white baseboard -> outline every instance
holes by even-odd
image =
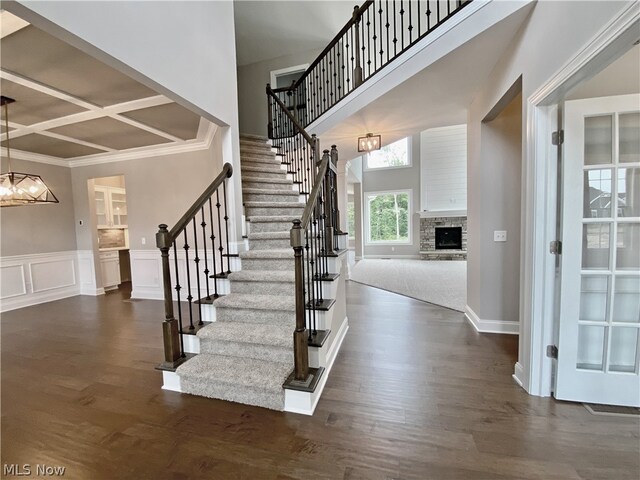
[[[182,393],[181,387],[181,383],[179,375],[177,373],[169,371],[163,371],[163,382],[162,389],[167,390],[178,392]]]
[[[285,404],[284,411],[292,413],[307,415],[311,416],[314,412],[318,402],[321,396],[329,376],[331,370],[346,334],[349,328],[347,316],[345,318],[339,332],[339,336],[336,337],[333,343],[335,347],[332,352],[327,355],[328,362],[324,372],[314,392],[310,393],[287,389],[285,389]]]
[[[323,347],[309,347],[309,364],[312,368],[316,368],[320,367],[329,368],[331,367],[340,348],[349,327],[347,317],[345,317],[336,333],[332,332]]]
[[[79,295],[81,290],[79,278],[78,256],[76,251],[56,252],[0,257],[0,311],[4,312],[16,309]]]
[[[513,334],[518,336],[519,332],[519,322],[495,320],[487,320],[479,318],[477,314],[466,304],[464,314],[468,321],[478,332],[483,333]]]

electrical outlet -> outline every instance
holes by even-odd
[[[506,242],[507,240],[507,231],[494,231],[494,242]]]
[[[141,239],[141,243],[142,245],[146,245],[146,237],[142,237]]]
[[[82,226],[83,226],[83,222],[84,224],[83,220],[79,220],[79,225]]]

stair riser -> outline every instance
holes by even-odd
[[[293,254],[291,259],[242,259],[242,267],[246,270],[264,270],[287,271],[294,271],[295,269]]]
[[[257,167],[264,166],[275,167],[279,167],[283,164],[279,158],[267,158],[249,157],[241,156],[241,165],[247,166],[251,167],[252,166]]]
[[[279,282],[275,282],[271,283],[267,282],[252,282],[238,281],[231,283],[231,292],[234,293],[253,294],[260,295],[293,295],[295,291],[293,283]]]
[[[293,226],[293,222],[249,222],[249,229],[250,233],[263,233],[282,232],[289,231]]]
[[[298,201],[300,196],[298,195],[292,195],[270,194],[263,194],[245,193],[243,196],[244,201],[249,202],[277,202],[281,203],[294,202]]]
[[[286,171],[278,169],[279,170],[259,171],[254,171],[247,169],[242,169],[242,174],[245,175],[255,176],[264,179],[266,182],[269,179],[279,179],[286,178]]]
[[[237,342],[218,341],[207,341],[201,343],[201,353],[222,355],[236,357],[284,363],[290,363],[293,365],[294,360],[292,347],[280,347]]]
[[[289,237],[285,239],[249,239],[250,250],[266,250],[283,249],[290,248],[291,246]]]
[[[269,190],[290,189],[293,191],[293,183],[284,183],[262,182],[242,182],[243,188],[271,189]]]
[[[295,326],[295,313],[288,311],[256,310],[251,309],[229,308],[222,308],[218,307],[216,311],[217,322],[235,322],[276,325],[285,326]]]
[[[277,153],[270,149],[272,148],[265,149],[259,148],[246,148],[241,146],[240,152],[241,154],[241,158],[245,155],[262,155],[275,156],[276,154]]]
[[[245,214],[247,217],[258,216],[283,216],[288,215],[301,217],[304,210],[304,204],[300,203],[303,208],[293,207],[245,207]]]
[[[180,376],[182,392],[196,395],[225,400],[282,411],[284,408],[284,390],[275,393],[270,391],[218,382],[185,376]]]

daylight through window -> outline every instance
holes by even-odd
[[[412,164],[409,159],[408,144],[408,138],[403,139],[388,145],[384,146],[379,150],[371,152],[367,155],[367,168],[371,169],[388,168],[408,166]]]
[[[368,237],[367,239],[369,243],[410,243],[410,191],[398,191],[396,192],[376,192],[367,194],[367,207]]]

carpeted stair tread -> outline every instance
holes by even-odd
[[[292,223],[295,219],[301,219],[297,216],[285,215],[282,216],[255,216],[246,218],[248,221],[254,223],[271,223],[288,222]]]
[[[261,173],[272,173],[270,174],[281,173],[282,175],[286,175],[286,171],[279,166],[275,165],[273,167],[261,166],[241,166],[242,172]]]
[[[266,232],[250,233],[248,236],[249,240],[280,240],[284,239],[286,240],[290,239],[290,231],[288,230],[278,232]]]
[[[274,325],[258,324],[253,324],[237,322],[215,322],[201,329],[197,334],[201,342],[214,341],[237,342],[288,348],[293,348],[292,337],[292,331],[290,327]]]
[[[267,143],[266,142],[270,140],[267,136],[254,134],[244,133],[240,133],[239,138],[242,139],[250,141],[263,142]]]
[[[251,250],[238,253],[241,259],[293,259],[294,255],[294,252],[292,248],[287,249],[261,250],[257,251]]]
[[[270,189],[248,188],[243,188],[243,194],[256,194],[271,195],[275,195],[290,196],[297,199],[300,195],[298,192],[291,189]]]
[[[249,310],[261,310],[295,312],[295,299],[293,295],[289,297],[285,296],[263,295],[259,295],[231,293],[216,300],[215,305],[217,309],[227,308]]]
[[[258,176],[256,177],[248,175],[246,176],[243,175],[242,180],[243,183],[272,183],[270,184],[276,183],[283,184],[292,185],[292,180],[287,178],[272,179],[272,178],[267,179]],[[285,171],[280,169],[279,171],[285,174]]]
[[[255,282],[267,282],[290,283],[295,283],[295,275],[293,271],[272,271],[250,270],[240,270],[242,271],[235,272],[229,275],[228,279],[232,281]]]
[[[246,207],[256,207],[267,208],[271,207],[276,208],[299,208],[300,210],[304,210],[306,204],[299,202],[260,202],[250,201],[244,203]]]
[[[194,357],[183,364],[175,371],[182,377],[196,377],[202,380],[218,382],[228,385],[232,388],[234,386],[247,387],[258,390],[271,391],[276,394],[282,392],[282,385],[293,369],[293,365],[252,359],[209,354],[202,354]]]

